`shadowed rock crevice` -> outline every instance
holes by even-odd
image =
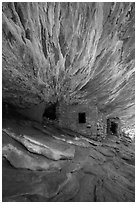
[[[22,10],[23,3],[22,5],[17,3],[17,2],[14,3],[15,9],[19,17],[21,23],[25,30],[25,26],[26,20],[23,13],[23,8]],[[25,5],[25,4],[24,3],[24,5]]]

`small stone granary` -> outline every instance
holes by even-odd
[[[96,139],[102,139],[106,137],[107,129],[107,120],[103,115],[98,109],[96,103],[92,103],[86,104],[77,104],[69,105],[61,104],[58,108],[58,116],[59,126],[64,127],[62,128],[67,128],[80,133],[89,137]]]

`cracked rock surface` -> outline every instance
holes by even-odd
[[[134,143],[130,140],[126,140],[126,138],[120,138],[110,135],[107,140],[108,141],[98,142],[84,138],[77,134],[71,132],[72,136],[70,137],[69,132],[63,135],[63,131],[53,126],[43,126],[37,123],[24,120],[8,119],[3,119],[3,175],[3,201],[13,202],[68,202],[128,202],[134,202],[135,198],[135,172]],[[23,143],[25,131],[27,133],[26,138],[32,138],[31,149],[28,147],[28,141]],[[48,147],[51,152],[54,150],[54,157],[49,157],[49,154],[42,154],[47,147]],[[71,151],[64,155],[64,147]],[[39,151],[34,151],[36,144]],[[40,144],[43,141],[44,146]],[[62,134],[63,136],[63,142],[62,139]]]

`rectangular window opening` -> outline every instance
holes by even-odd
[[[113,134],[117,134],[118,125],[114,122],[111,122],[111,126],[110,129]]]
[[[83,113],[79,113],[79,123],[86,123],[86,115],[84,111]]]

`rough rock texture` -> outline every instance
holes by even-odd
[[[134,79],[135,75],[134,68],[134,55],[135,51],[134,47],[135,35],[134,29],[135,13],[135,3],[122,3],[118,2],[106,3],[81,3],[62,3],[57,2],[39,3],[28,3],[12,2],[8,3],[4,2],[2,5],[2,40],[3,44],[2,48],[3,78],[3,101],[14,105],[20,108],[26,108],[45,102],[46,105],[50,102],[63,101],[68,104],[86,101],[90,100],[94,97],[96,97],[99,110],[107,116],[118,116],[122,121],[123,128],[134,129]]]
[[[57,129],[53,126],[43,126],[37,123],[25,121],[21,120],[5,119],[3,125],[3,174],[2,172],[3,180],[2,189],[3,201],[14,202],[135,202],[135,166],[134,143],[125,137],[120,139],[117,137],[110,135],[107,139],[102,142],[98,142],[93,140],[82,137],[77,133],[71,131],[71,137],[70,135],[70,131],[64,131],[61,129]],[[71,150],[71,148],[75,149],[74,157],[70,159],[64,158],[64,160],[53,161],[53,160],[41,155],[39,152],[36,153],[26,149],[25,143],[22,144],[21,140],[17,141],[17,137],[24,134],[24,131],[28,132],[28,137],[30,136],[33,140],[38,143],[39,150],[43,148],[40,144],[43,139],[43,132],[45,132],[45,144],[49,145],[48,137],[52,142],[50,148],[51,150],[56,146],[56,150],[60,151],[61,146],[68,146]],[[33,142],[32,146],[34,150],[36,145]],[[12,133],[8,130],[12,128]],[[13,133],[17,136],[13,138]],[[34,134],[35,131],[39,137]]]

